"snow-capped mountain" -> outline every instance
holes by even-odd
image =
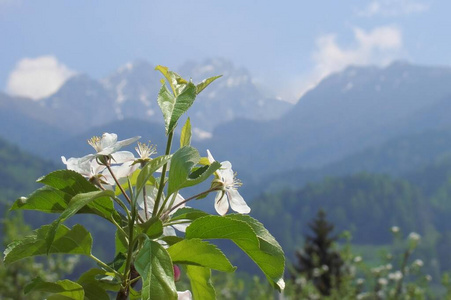
[[[204,92],[199,95],[190,111],[190,115],[194,127],[194,131],[198,138],[209,137],[214,128],[218,125],[239,118],[255,120],[264,120],[275,119],[279,117],[293,105],[273,98],[264,96],[253,83],[249,72],[243,68],[236,68],[231,62],[224,59],[210,59],[201,63],[195,62],[188,62],[179,69],[175,71],[185,78],[197,83],[208,77],[223,75],[220,79],[210,85]],[[117,72],[102,80],[103,86],[110,94],[114,102],[115,111],[117,119],[136,118],[146,120],[162,122],[163,120],[156,99],[160,86],[161,75],[154,70],[154,66],[144,61],[139,61],[122,66]]]

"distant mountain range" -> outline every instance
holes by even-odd
[[[369,67],[350,67],[342,72],[334,74],[326,78],[315,88],[302,97],[296,105],[280,119],[269,121],[239,120],[218,126],[213,135],[213,139],[207,141],[211,150],[217,153],[216,157],[229,159],[238,166],[245,166],[255,177],[297,167],[310,168],[318,168],[368,148],[377,146],[397,137],[420,133],[429,130],[451,130],[451,119],[446,117],[451,111],[451,68],[417,66],[401,62],[397,62],[385,68]]]
[[[192,77],[195,82],[207,77],[219,74],[224,74],[199,96],[189,113],[198,140],[195,144],[201,152],[210,149],[217,160],[230,160],[243,180],[258,180],[274,173],[300,168],[312,170],[322,168],[358,153],[383,145],[391,140],[431,131],[451,131],[451,119],[447,117],[451,111],[451,68],[418,66],[398,61],[385,68],[373,67],[350,67],[343,71],[329,76],[301,98],[295,106],[263,96],[247,71],[236,67],[226,60],[214,59],[200,63],[187,63],[178,70],[182,76]],[[125,136],[142,135],[145,142],[149,139],[163,147],[162,120],[156,101],[160,76],[149,63],[140,61],[125,66],[106,78],[98,81],[83,75],[71,78],[56,94],[37,102],[22,98],[13,98],[0,93],[0,136],[40,156],[58,160],[60,155],[82,156],[90,146],[77,146],[94,134],[98,135],[105,131],[120,131]]]

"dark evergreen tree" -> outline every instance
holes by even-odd
[[[333,249],[333,246],[339,237],[331,235],[334,229],[334,225],[330,223],[326,220],[326,215],[323,210],[319,210],[317,216],[309,225],[313,235],[306,235],[305,240],[305,245],[301,251],[296,251],[297,264],[293,265],[297,274],[304,274],[308,280],[311,280],[320,293],[326,296],[330,295],[333,288],[338,288],[340,284],[342,273],[342,268],[344,263],[338,251]]]

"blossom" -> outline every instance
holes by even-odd
[[[155,204],[155,200],[157,196],[158,190],[155,186],[148,185],[145,187],[146,195],[146,202],[148,214],[149,219],[150,218],[154,208]],[[164,211],[167,211],[176,206],[178,207],[171,212],[172,214],[180,208],[185,207],[185,204],[182,202],[185,200],[179,193],[170,195],[168,202],[165,205]],[[185,230],[188,225],[188,220],[179,220],[177,224],[171,224],[171,226],[165,226],[163,229],[163,235],[168,236],[175,236],[176,234],[174,228],[181,232],[185,232]],[[146,215],[144,201],[142,192],[138,197],[138,206],[142,209],[139,213],[141,217],[145,220],[147,219]],[[162,200],[160,204],[161,206],[163,203],[164,195],[162,195]]]
[[[63,156],[61,156],[62,162],[66,165],[68,170],[74,171],[89,179],[93,179],[97,178],[109,185],[114,185],[115,183],[111,173],[107,170],[105,165],[99,164],[94,155],[90,154],[80,158],[74,158],[74,157],[67,159]],[[128,176],[136,170],[138,166],[133,166],[132,164],[134,157],[132,153],[128,151],[119,151],[110,155],[113,162],[118,164],[122,164],[122,166],[112,166],[111,168],[117,179],[124,178]]]
[[[421,259],[417,259],[411,264],[415,265],[413,266],[422,267],[424,264],[422,260]]]
[[[400,230],[401,229],[397,226],[392,226],[390,230],[391,230],[392,233],[398,233]]]
[[[390,280],[397,281],[401,280],[403,278],[403,274],[399,271],[395,271],[397,272],[390,273],[389,272],[388,277]]]
[[[416,242],[420,240],[421,236],[417,233],[415,232],[411,232],[408,237],[409,240],[414,241]]]
[[[139,136],[120,141],[117,141],[117,135],[113,133],[104,133],[101,137],[93,136],[88,142],[96,151],[98,155],[110,155],[118,151],[119,149],[136,141],[141,137]]]
[[[192,295],[190,291],[188,290],[181,292],[177,291],[178,299],[179,300],[190,300],[192,299]]]
[[[241,183],[236,179],[232,169],[232,165],[229,161],[221,162],[221,168],[215,172],[217,178],[223,189],[217,193],[215,200],[215,208],[219,215],[225,215],[229,208],[229,203],[232,210],[242,214],[249,213],[251,210],[237,190]],[[215,161],[209,150],[207,150],[208,158],[209,162],[212,163]]]
[[[67,159],[63,156],[61,156],[62,162],[66,165],[68,170],[74,171],[80,174],[89,179],[99,174],[106,166],[101,165],[95,160],[91,156],[87,156],[80,158],[74,158],[74,157]]]

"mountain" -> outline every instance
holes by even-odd
[[[43,104],[48,110],[47,114],[58,116],[58,123],[53,125],[72,133],[78,133],[94,126],[98,126],[115,120],[115,111],[110,96],[100,83],[92,79],[86,75],[78,75],[71,78],[53,95],[43,100]]]
[[[190,78],[196,83],[213,76],[222,75],[222,77],[208,87],[204,92],[199,95],[190,111],[190,115],[193,120],[194,132],[195,136],[200,139],[208,137],[217,125],[239,118],[245,118],[255,120],[266,120],[278,118],[292,106],[291,104],[263,95],[252,81],[252,77],[245,68],[236,68],[233,63],[224,59],[210,59],[203,62],[188,62],[175,71],[185,78]],[[144,61],[138,61],[124,66],[108,77],[102,80],[102,84],[114,100],[117,119],[130,118],[137,118],[154,122],[163,122],[156,98],[161,85],[160,81],[161,75],[154,70],[154,66]]]
[[[56,143],[66,137],[67,133],[53,125],[57,122],[53,115],[48,115],[47,110],[41,103],[32,101],[28,99],[16,97],[11,97],[0,92],[0,137],[7,141],[33,153],[35,155],[44,157],[47,149],[54,147]]]
[[[154,66],[144,61],[137,61],[125,65],[104,79],[96,80],[85,74],[80,74],[71,78],[54,94],[37,102],[24,98],[10,97],[0,93],[0,105],[6,130],[16,126],[21,129],[21,136],[31,127],[36,127],[40,131],[61,131],[68,135],[78,135],[92,128],[97,127],[126,119],[136,119],[152,122],[163,123],[163,118],[156,100],[161,85],[160,81],[162,77],[160,73],[156,71]],[[214,59],[199,63],[190,62],[181,67],[181,73],[186,73],[187,79],[192,74],[195,81],[199,82],[209,76],[222,75],[224,76],[212,84],[197,100],[190,111],[190,115],[194,119],[193,126],[194,138],[202,139],[210,137],[213,130],[217,125],[242,117],[258,120],[264,120],[277,118],[293,106],[291,104],[263,95],[255,85],[248,71],[243,68],[236,68],[231,62],[221,59]],[[30,145],[20,139],[11,140],[24,147]],[[12,134],[0,131],[0,136],[10,139]],[[53,138],[57,139],[61,137],[57,133]],[[31,128],[31,132],[38,131]]]
[[[370,147],[379,145],[393,138],[403,135],[408,135],[434,129],[449,128],[446,118],[447,108],[451,108],[451,68],[417,66],[405,63],[398,62],[384,68],[372,67],[350,67],[342,72],[331,75],[302,97],[293,109],[277,120],[262,122],[247,120],[237,120],[217,127],[209,144],[218,157],[225,157],[239,166],[244,166],[257,177],[267,174],[298,167],[309,168],[318,168]],[[435,120],[426,126],[427,120]],[[424,116],[423,111],[429,112]]]
[[[36,183],[36,179],[56,169],[56,165],[52,162],[43,160],[42,159],[21,150],[3,139],[0,139],[0,204],[11,203],[20,196],[26,195],[38,187]]]

